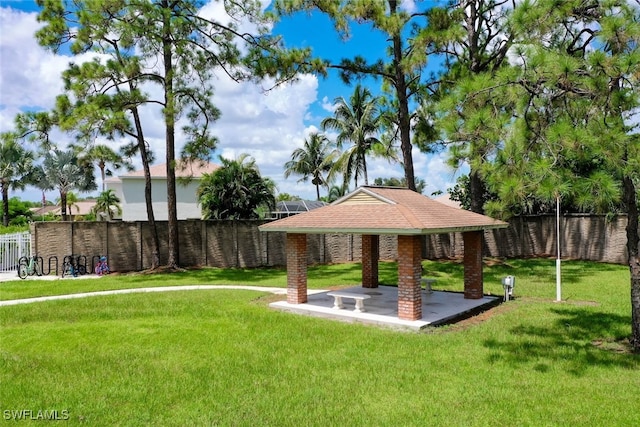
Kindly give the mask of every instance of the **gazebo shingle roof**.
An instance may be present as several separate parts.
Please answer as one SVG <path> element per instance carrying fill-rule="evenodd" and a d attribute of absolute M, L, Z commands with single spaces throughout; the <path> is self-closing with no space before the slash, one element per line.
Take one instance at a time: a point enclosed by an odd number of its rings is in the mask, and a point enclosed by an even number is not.
<path fill-rule="evenodd" d="M 460 232 L 508 227 L 507 223 L 479 214 L 445 205 L 406 188 L 378 187 L 363 186 L 328 206 L 265 224 L 259 227 L 263 232 L 275 231 L 312 234 L 319 233 L 380 234 L 408 235 L 416 235 Z"/>

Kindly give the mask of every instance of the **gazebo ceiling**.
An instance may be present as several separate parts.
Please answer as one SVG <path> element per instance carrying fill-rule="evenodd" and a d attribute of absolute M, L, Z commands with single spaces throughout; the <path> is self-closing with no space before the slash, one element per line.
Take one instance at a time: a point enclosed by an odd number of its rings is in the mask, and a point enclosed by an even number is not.
<path fill-rule="evenodd" d="M 349 194 L 327 206 L 259 226 L 261 231 L 269 232 L 273 231 L 308 234 L 343 233 L 351 234 L 394 235 L 417 235 L 472 231 L 508 227 L 507 223 L 479 214 L 445 205 L 406 188 L 378 187 L 364 186 L 358 188 Z"/>

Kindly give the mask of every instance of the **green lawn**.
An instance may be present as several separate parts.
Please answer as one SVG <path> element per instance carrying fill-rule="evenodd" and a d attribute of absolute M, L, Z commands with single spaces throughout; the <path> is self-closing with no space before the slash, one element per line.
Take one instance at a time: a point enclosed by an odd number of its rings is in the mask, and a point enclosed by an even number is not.
<path fill-rule="evenodd" d="M 486 291 L 501 295 L 500 279 L 509 273 L 516 276 L 515 300 L 494 309 L 479 322 L 467 322 L 418 333 L 398 332 L 374 327 L 295 315 L 269 309 L 266 303 L 276 297 L 255 291 L 225 290 L 118 295 L 0 307 L 0 409 L 5 419 L 12 411 L 29 410 L 34 417 L 38 410 L 68 411 L 70 424 L 110 425 L 359 426 L 528 426 L 553 425 L 640 426 L 637 392 L 640 388 L 640 357 L 623 352 L 618 340 L 630 334 L 629 272 L 624 266 L 579 262 L 563 263 L 563 303 L 555 303 L 555 264 L 553 260 L 513 260 L 485 268 Z M 121 275 L 98 279 L 45 282 L 28 281 L 0 283 L 2 299 L 92 290 L 187 284 L 253 284 L 263 286 L 285 286 L 286 274 L 281 270 L 219 270 L 209 269 L 169 275 Z M 360 282 L 358 263 L 310 268 L 310 288 Z M 426 274 L 438 278 L 436 289 L 461 290 L 462 265 L 452 262 L 424 262 Z M 381 264 L 381 282 L 395 283 L 395 263 Z"/>

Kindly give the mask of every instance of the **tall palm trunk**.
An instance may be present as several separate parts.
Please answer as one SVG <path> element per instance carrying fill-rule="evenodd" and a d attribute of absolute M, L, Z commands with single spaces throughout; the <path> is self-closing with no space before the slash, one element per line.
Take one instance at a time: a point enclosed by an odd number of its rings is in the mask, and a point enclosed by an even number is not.
<path fill-rule="evenodd" d="M 67 193 L 65 192 L 61 192 L 60 196 L 61 212 L 62 219 L 63 221 L 67 221 L 68 220 L 67 211 Z"/>
<path fill-rule="evenodd" d="M 100 160 L 98 166 L 100 170 L 101 174 L 102 189 L 103 193 L 105 190 L 105 186 L 106 172 L 105 174 L 106 163 L 102 160 Z"/>
<path fill-rule="evenodd" d="M 365 155 L 364 157 L 363 155 L 363 160 L 362 165 L 363 163 L 363 170 L 365 183 L 365 187 L 369 185 L 367 168 L 366 159 Z"/>
<path fill-rule="evenodd" d="M 0 182 L 2 196 L 3 214 L 3 224 L 6 228 L 9 224 L 9 204 L 8 189 L 9 191 L 8 184 L 3 179 L 1 183 Z"/>

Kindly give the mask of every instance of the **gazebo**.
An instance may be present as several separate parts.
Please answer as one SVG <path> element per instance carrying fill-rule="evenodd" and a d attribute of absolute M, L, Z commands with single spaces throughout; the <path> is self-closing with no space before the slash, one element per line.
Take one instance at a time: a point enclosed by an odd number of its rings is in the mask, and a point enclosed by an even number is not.
<path fill-rule="evenodd" d="M 421 276 L 422 272 L 422 235 L 462 232 L 464 248 L 464 299 L 479 299 L 483 297 L 482 240 L 484 230 L 508 227 L 507 223 L 479 214 L 445 205 L 406 188 L 363 186 L 327 206 L 262 225 L 261 232 L 286 232 L 287 280 L 287 304 L 303 304 L 307 302 L 307 234 L 345 233 L 362 236 L 362 287 L 367 288 L 378 288 L 379 235 L 397 235 L 398 269 L 398 318 L 404 320 L 418 320 L 422 318 Z"/>

